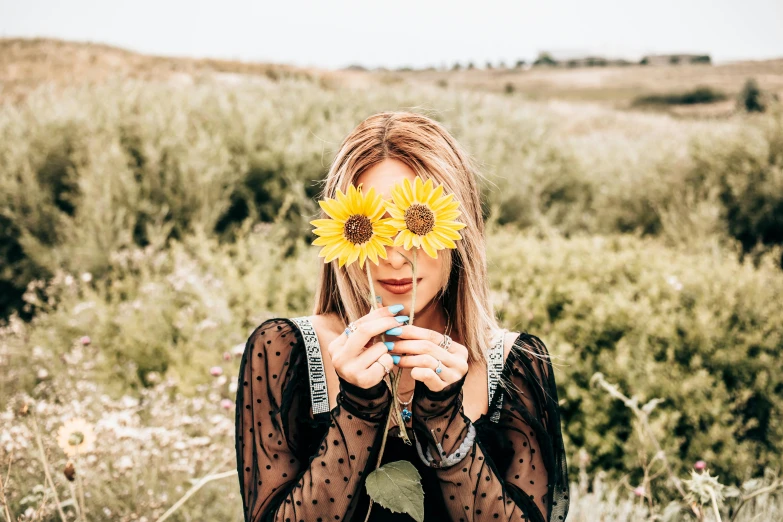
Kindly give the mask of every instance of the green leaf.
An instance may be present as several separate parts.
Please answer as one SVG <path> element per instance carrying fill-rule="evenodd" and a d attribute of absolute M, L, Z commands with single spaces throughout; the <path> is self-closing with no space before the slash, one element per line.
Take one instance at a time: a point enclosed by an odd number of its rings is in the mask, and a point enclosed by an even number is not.
<path fill-rule="evenodd" d="M 368 475 L 366 481 L 366 489 L 373 501 L 393 512 L 400 512 L 407 513 L 418 522 L 424 522 L 424 494 L 421 482 L 421 478 L 416 468 L 408 461 L 395 461 L 383 465 Z"/>

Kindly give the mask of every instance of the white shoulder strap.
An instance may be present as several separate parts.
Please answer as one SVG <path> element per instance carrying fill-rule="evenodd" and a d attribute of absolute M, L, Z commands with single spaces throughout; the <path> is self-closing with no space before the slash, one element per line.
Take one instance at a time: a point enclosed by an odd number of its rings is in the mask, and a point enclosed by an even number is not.
<path fill-rule="evenodd" d="M 307 358 L 312 409 L 313 416 L 324 413 L 330 413 L 327 385 L 321 351 L 319 342 L 315 331 L 308 316 L 302 316 L 290 319 L 299 327 L 305 343 Z"/>
<path fill-rule="evenodd" d="M 490 349 L 488 355 L 487 367 L 488 373 L 488 392 L 489 410 L 491 413 L 493 406 L 493 397 L 496 390 L 503 370 L 504 362 L 504 352 L 505 330 L 504 330 L 497 341 Z M 500 408 L 503 402 L 503 394 L 501 390 L 496 401 L 494 401 L 497 406 L 497 410 L 493 412 L 490 418 L 491 421 L 497 423 L 500 416 Z"/>

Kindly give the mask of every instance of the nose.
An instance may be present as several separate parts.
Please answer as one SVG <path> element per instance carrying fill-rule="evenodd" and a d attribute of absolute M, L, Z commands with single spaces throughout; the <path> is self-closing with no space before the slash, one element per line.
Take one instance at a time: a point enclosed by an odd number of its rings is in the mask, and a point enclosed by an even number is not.
<path fill-rule="evenodd" d="M 403 246 L 397 246 L 397 247 L 385 245 L 386 250 L 387 258 L 386 260 L 381 260 L 381 262 L 385 262 L 390 265 L 392 269 L 397 270 L 402 269 L 407 262 L 402 253 L 405 251 Z"/>

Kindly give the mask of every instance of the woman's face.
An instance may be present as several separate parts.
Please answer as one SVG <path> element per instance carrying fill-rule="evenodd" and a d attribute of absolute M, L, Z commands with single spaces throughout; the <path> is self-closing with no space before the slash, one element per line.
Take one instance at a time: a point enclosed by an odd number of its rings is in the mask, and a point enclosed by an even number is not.
<path fill-rule="evenodd" d="M 385 280 L 403 279 L 412 282 L 412 268 L 402 255 L 412 260 L 412 250 L 405 250 L 403 246 L 385 246 L 387 259 L 380 258 L 377 266 L 368 260 L 374 282 L 376 295 L 382 296 L 382 306 L 402 303 L 405 307 L 401 313 L 409 315 L 412 292 L 412 284 L 396 287 L 398 293 L 394 292 L 395 287 L 389 287 L 381 282 Z M 361 182 L 363 194 L 367 194 L 371 187 L 385 199 L 391 201 L 391 189 L 395 184 L 400 183 L 407 177 L 412 183 L 416 177 L 415 172 L 403 162 L 395 159 L 388 158 L 364 171 L 354 183 L 357 187 Z M 420 248 L 416 256 L 417 268 L 416 313 L 422 309 L 435 297 L 446 282 L 446 276 L 443 271 L 444 252 L 439 250 L 437 259 L 432 258 Z M 384 218 L 391 218 L 390 214 L 386 211 Z"/>

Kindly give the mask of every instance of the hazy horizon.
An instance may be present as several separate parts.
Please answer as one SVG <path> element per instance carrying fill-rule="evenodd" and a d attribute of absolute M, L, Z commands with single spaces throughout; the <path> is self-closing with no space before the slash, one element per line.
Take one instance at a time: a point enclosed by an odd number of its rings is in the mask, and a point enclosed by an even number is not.
<path fill-rule="evenodd" d="M 418 4 L 409 0 L 388 5 L 360 3 L 354 0 L 328 5 L 315 2 L 290 2 L 268 5 L 235 0 L 221 3 L 143 0 L 132 4 L 112 4 L 91 0 L 73 0 L 65 4 L 42 0 L 34 0 L 14 5 L 8 0 L 0 0 L 0 37 L 49 37 L 74 41 L 104 43 L 147 54 L 230 59 L 332 68 L 360 65 L 367 67 L 447 67 L 457 62 L 483 67 L 486 62 L 513 64 L 520 59 L 530 62 L 542 51 L 571 55 L 594 54 L 611 58 L 640 59 L 643 55 L 676 53 L 709 54 L 715 62 L 783 58 L 783 3 L 772 0 L 752 0 L 742 5 L 726 1 L 695 0 L 688 2 L 661 1 L 652 9 L 615 0 L 600 0 L 587 4 L 574 1 L 551 2 L 544 5 L 526 2 L 490 1 L 481 4 L 471 3 L 455 8 L 455 2 L 436 1 Z"/>

